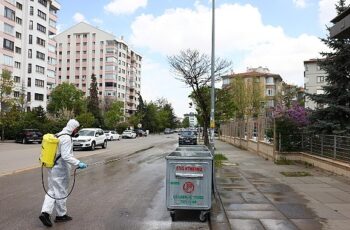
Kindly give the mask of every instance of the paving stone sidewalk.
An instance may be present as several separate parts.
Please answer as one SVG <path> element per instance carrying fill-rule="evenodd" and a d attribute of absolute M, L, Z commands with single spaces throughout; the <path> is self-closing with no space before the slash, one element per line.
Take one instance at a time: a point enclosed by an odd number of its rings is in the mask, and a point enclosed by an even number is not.
<path fill-rule="evenodd" d="M 216 171 L 216 185 L 219 196 L 225 212 L 230 224 L 231 229 L 247 230 L 250 229 L 260 229 L 273 230 L 278 229 L 285 230 L 296 229 L 309 230 L 327 229 L 346 230 L 350 229 L 350 182 L 349 178 L 335 175 L 317 168 L 300 164 L 292 165 L 277 165 L 270 161 L 268 161 L 254 153 L 239 149 L 229 144 L 219 141 L 215 141 L 216 153 L 222 153 L 228 158 L 228 162 Z M 297 172 L 299 171 L 308 172 L 312 176 L 300 177 L 287 177 L 281 174 L 281 172 Z"/>

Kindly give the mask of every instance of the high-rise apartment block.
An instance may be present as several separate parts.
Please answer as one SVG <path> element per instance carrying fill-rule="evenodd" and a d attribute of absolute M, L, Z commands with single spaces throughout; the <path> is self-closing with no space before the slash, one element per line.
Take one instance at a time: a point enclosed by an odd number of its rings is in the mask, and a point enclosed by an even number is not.
<path fill-rule="evenodd" d="M 17 98 L 21 95 L 25 95 L 25 101 L 23 106 L 28 109 L 40 106 L 46 108 L 48 95 L 55 82 L 56 52 L 56 42 L 52 39 L 56 32 L 57 11 L 60 9 L 60 4 L 54 0 L 0 0 L 0 71 L 1 73 L 3 69 L 11 70 L 15 86 L 12 97 Z"/>
<path fill-rule="evenodd" d="M 309 59 L 311 60 L 304 61 L 304 69 L 305 67 L 304 76 L 304 84 L 305 92 L 309 94 L 324 94 L 323 86 L 327 85 L 326 79 L 327 73 L 323 70 L 322 70 L 318 64 L 318 60 L 316 59 Z M 319 105 L 306 96 L 305 99 L 305 107 L 307 108 L 314 109 L 318 106 L 322 106 L 324 105 Z"/>
<path fill-rule="evenodd" d="M 55 38 L 57 45 L 57 70 L 56 75 L 57 85 L 66 82 L 71 83 L 84 92 L 86 96 L 89 96 L 89 90 L 91 82 L 91 76 L 95 75 L 97 79 L 100 103 L 102 105 L 114 100 L 118 100 L 124 102 L 126 116 L 133 114 L 137 108 L 141 84 L 141 65 L 142 57 L 129 47 L 123 38 L 117 39 L 114 35 L 99 29 L 84 22 L 82 22 L 58 34 Z"/>

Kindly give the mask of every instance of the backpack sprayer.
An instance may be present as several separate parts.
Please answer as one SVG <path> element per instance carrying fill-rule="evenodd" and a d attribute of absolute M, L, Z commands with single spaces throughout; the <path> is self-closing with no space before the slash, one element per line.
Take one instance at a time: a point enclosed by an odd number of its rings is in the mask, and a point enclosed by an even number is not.
<path fill-rule="evenodd" d="M 41 169 L 42 185 L 45 192 L 49 197 L 53 199 L 58 200 L 66 199 L 72 192 L 74 188 L 75 182 L 76 173 L 77 167 L 74 171 L 74 178 L 72 187 L 70 191 L 67 196 L 59 198 L 52 197 L 47 191 L 45 187 L 44 181 L 43 170 L 44 167 L 49 168 L 53 168 L 57 161 L 61 156 L 62 155 L 60 155 L 56 157 L 56 154 L 59 143 L 59 137 L 63 135 L 70 135 L 68 134 L 62 134 L 57 136 L 53 134 L 48 133 L 43 136 L 42 144 L 41 153 L 39 160 L 41 163 Z"/>

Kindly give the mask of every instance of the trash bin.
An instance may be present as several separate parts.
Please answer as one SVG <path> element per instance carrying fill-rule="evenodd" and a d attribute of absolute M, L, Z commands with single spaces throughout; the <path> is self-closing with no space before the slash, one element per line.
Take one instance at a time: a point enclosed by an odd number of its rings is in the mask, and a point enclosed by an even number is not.
<path fill-rule="evenodd" d="M 173 221 L 175 220 L 175 210 L 201 210 L 199 218 L 202 222 L 205 222 L 210 214 L 211 204 L 212 167 L 213 161 L 213 156 L 206 146 L 202 146 L 200 151 L 188 151 L 183 149 L 181 150 L 175 151 L 166 156 L 166 197 L 167 209 L 170 211 L 170 215 Z"/>

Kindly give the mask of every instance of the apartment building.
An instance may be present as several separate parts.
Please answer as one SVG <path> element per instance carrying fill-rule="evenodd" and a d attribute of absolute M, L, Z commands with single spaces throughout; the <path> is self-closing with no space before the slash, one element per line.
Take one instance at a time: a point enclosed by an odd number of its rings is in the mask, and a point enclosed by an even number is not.
<path fill-rule="evenodd" d="M 57 31 L 56 26 L 57 16 L 57 12 L 60 8 L 60 4 L 54 0 L 0 0 L 0 7 L 0 73 L 4 69 L 11 71 L 15 85 L 13 93 L 13 98 L 19 98 L 21 94 L 25 96 L 25 101 L 23 106 L 28 110 L 40 106 L 46 108 L 48 96 L 50 89 L 55 85 L 55 74 L 56 56 L 55 51 L 56 47 L 56 43 L 53 38 Z"/>
<path fill-rule="evenodd" d="M 314 94 L 323 94 L 324 92 L 325 91 L 321 88 L 327 84 L 325 80 L 327 75 L 325 71 L 321 69 L 319 65 L 317 63 L 317 59 L 309 59 L 311 60 L 304 61 L 304 69 L 305 67 L 304 76 L 304 83 L 305 93 Z M 305 108 L 315 109 L 317 107 L 317 103 L 316 103 L 306 96 L 305 99 Z"/>
<path fill-rule="evenodd" d="M 117 100 L 124 102 L 126 116 L 133 114 L 137 108 L 139 95 L 141 88 L 141 65 L 142 57 L 128 46 L 123 38 L 119 39 L 112 34 L 101 30 L 84 22 L 81 22 L 57 35 L 55 38 L 57 45 L 58 60 L 57 65 L 56 79 L 58 84 L 65 82 L 71 83 L 83 91 L 86 96 L 89 96 L 89 90 L 92 74 L 96 76 L 98 85 L 100 104 L 102 106 L 110 101 Z"/>
<path fill-rule="evenodd" d="M 253 81 L 262 83 L 266 98 L 267 107 L 274 107 L 276 104 L 276 96 L 282 92 L 282 82 L 283 82 L 282 78 L 279 74 L 275 74 L 271 73 L 270 72 L 268 68 L 259 67 L 257 68 L 247 68 L 247 71 L 243 73 L 231 74 L 232 75 L 223 76 L 223 85 L 222 87 L 224 88 L 230 85 L 231 81 L 236 77 L 243 77 L 248 83 L 248 81 L 253 82 Z"/>
<path fill-rule="evenodd" d="M 188 118 L 187 117 L 189 118 L 189 123 L 190 127 L 196 127 L 198 123 L 197 119 L 196 114 L 195 114 L 192 112 L 188 113 L 190 114 L 184 114 L 184 118 Z"/>

